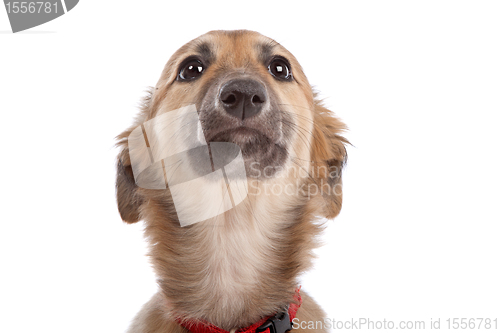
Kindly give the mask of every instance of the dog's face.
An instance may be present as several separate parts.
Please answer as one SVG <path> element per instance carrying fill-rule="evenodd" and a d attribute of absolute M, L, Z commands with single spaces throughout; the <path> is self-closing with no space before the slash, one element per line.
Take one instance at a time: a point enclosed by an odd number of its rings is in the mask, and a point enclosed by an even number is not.
<path fill-rule="evenodd" d="M 344 139 L 338 134 L 345 127 L 314 99 L 314 94 L 298 62 L 290 52 L 273 40 L 252 31 L 212 31 L 182 46 L 168 61 L 157 84 L 145 101 L 142 112 L 133 128 L 145 122 L 182 107 L 195 104 L 201 127 L 196 129 L 197 135 L 207 142 L 229 142 L 240 146 L 248 179 L 266 182 L 280 177 L 282 184 L 295 182 L 298 177 L 303 183 L 320 181 L 330 186 L 340 184 L 340 171 L 345 158 Z M 124 148 L 119 158 L 119 169 L 117 185 L 120 210 L 125 220 L 133 221 L 139 218 L 137 208 L 142 202 L 141 195 L 136 196 L 137 190 L 130 167 L 126 138 L 131 132 L 130 128 L 119 136 L 122 140 L 119 144 Z M 328 216 L 335 216 L 340 209 L 341 194 L 313 195 L 326 200 L 326 209 L 323 213 Z M 174 131 L 181 131 L 186 128 L 181 126 Z M 149 193 L 142 191 L 142 197 Z"/>
<path fill-rule="evenodd" d="M 270 178 L 283 168 L 291 154 L 301 159 L 310 159 L 306 154 L 309 150 L 313 117 L 312 113 L 313 95 L 306 78 L 294 56 L 276 42 L 257 33 L 245 31 L 237 32 L 211 32 L 192 41 L 175 53 L 166 66 L 156 88 L 155 97 L 162 100 L 150 116 L 155 117 L 162 113 L 179 108 L 188 104 L 196 104 L 206 142 L 233 142 L 241 148 L 248 177 Z"/>

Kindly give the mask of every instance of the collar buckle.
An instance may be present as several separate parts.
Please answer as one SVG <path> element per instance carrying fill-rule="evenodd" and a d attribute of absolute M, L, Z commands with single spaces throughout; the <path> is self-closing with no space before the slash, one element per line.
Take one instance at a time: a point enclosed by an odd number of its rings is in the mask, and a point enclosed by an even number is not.
<path fill-rule="evenodd" d="M 287 310 L 278 313 L 274 316 L 270 318 L 255 330 L 255 333 L 260 333 L 264 331 L 269 328 L 269 333 L 284 333 L 288 331 L 292 330 L 292 325 L 288 311 Z"/>

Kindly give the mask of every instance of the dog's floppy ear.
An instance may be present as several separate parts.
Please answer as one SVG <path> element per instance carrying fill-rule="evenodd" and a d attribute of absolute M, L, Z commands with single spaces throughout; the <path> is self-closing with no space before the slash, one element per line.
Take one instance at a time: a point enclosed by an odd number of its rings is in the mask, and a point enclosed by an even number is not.
<path fill-rule="evenodd" d="M 141 111 L 139 115 L 135 120 L 134 125 L 117 136 L 117 145 L 121 150 L 117 157 L 116 192 L 116 197 L 119 212 L 123 221 L 129 223 L 133 223 L 140 220 L 140 215 L 139 210 L 144 200 L 138 192 L 138 187 L 135 181 L 130 159 L 128 143 L 128 137 L 137 126 L 140 126 L 151 112 L 153 92 L 154 88 L 150 87 L 143 98 L 140 107 Z"/>
<path fill-rule="evenodd" d="M 128 223 L 133 223 L 139 221 L 140 219 L 139 209 L 143 201 L 137 192 L 138 186 L 136 185 L 132 169 L 128 152 L 128 147 L 124 147 L 118 156 L 117 160 L 116 189 L 116 196 L 118 208 L 122 220 Z"/>
<path fill-rule="evenodd" d="M 315 101 L 314 116 L 314 124 L 311 154 L 312 166 L 311 175 L 316 186 L 324 200 L 324 216 L 328 218 L 333 218 L 339 214 L 342 204 L 342 170 L 347 158 L 347 154 L 345 145 L 350 143 L 340 134 L 346 129 L 346 126 L 318 101 Z"/>

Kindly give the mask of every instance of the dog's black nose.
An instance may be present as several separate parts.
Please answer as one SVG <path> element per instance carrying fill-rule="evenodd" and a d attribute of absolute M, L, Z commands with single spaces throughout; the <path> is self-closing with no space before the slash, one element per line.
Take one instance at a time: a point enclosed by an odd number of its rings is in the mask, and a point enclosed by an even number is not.
<path fill-rule="evenodd" d="M 265 87 L 257 81 L 249 79 L 233 79 L 223 85 L 220 91 L 219 98 L 225 110 L 231 115 L 242 120 L 255 116 L 261 111 L 267 97 Z"/>

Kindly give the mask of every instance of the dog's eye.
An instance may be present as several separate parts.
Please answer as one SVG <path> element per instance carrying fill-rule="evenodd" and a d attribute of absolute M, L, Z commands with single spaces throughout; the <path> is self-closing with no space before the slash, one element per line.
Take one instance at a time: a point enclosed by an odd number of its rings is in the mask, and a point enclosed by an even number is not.
<path fill-rule="evenodd" d="M 275 58 L 277 59 L 272 60 L 268 68 L 270 73 L 276 78 L 282 80 L 288 81 L 292 79 L 292 75 L 289 64 L 286 60 L 279 58 Z"/>
<path fill-rule="evenodd" d="M 202 63 L 198 60 L 194 59 L 189 61 L 184 65 L 181 68 L 178 75 L 178 80 L 188 81 L 196 79 L 201 76 L 205 69 Z"/>

